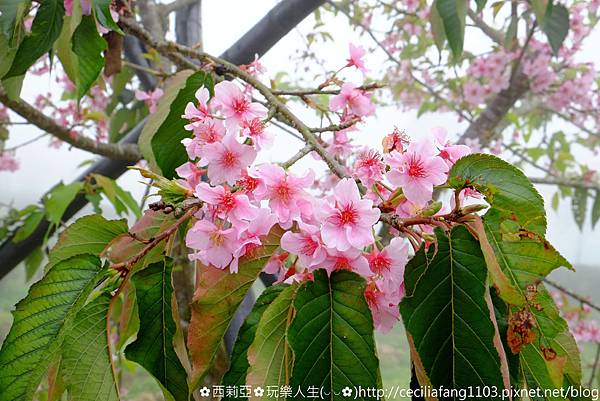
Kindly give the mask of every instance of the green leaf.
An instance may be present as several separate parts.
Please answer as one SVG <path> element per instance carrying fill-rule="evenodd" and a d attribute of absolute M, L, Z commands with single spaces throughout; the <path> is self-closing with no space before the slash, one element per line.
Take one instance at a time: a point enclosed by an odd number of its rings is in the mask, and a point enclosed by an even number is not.
<path fill-rule="evenodd" d="M 124 33 L 113 19 L 110 10 L 111 0 L 91 0 L 95 16 L 99 23 L 106 28 L 117 32 L 123 35 Z"/>
<path fill-rule="evenodd" d="M 252 310 L 239 330 L 236 342 L 232 351 L 230 367 L 222 379 L 222 385 L 227 386 L 240 386 L 246 384 L 246 372 L 250 366 L 247 357 L 247 350 L 254 341 L 257 328 L 263 314 L 267 308 L 277 297 L 287 285 L 274 285 L 276 286 L 267 287 L 257 299 Z M 224 401 L 231 401 L 235 397 L 225 397 Z"/>
<path fill-rule="evenodd" d="M 428 377 L 434 388 L 441 387 L 463 389 L 472 386 L 493 386 L 498 389 L 506 388 L 502 371 L 505 359 L 504 348 L 495 346 L 494 339 L 499 337 L 492 319 L 493 305 L 491 311 L 486 301 L 487 285 L 487 270 L 485 260 L 478 243 L 463 226 L 456 226 L 446 237 L 440 230 L 436 230 L 437 242 L 437 254 L 432 246 L 427 254 L 422 248 L 406 266 L 405 283 L 407 296 L 400 303 L 400 310 L 410 339 L 413 343 Z M 506 368 L 506 380 L 508 385 L 508 368 Z"/>
<path fill-rule="evenodd" d="M 23 223 L 20 227 L 16 232 L 13 238 L 13 242 L 17 243 L 29 237 L 35 230 L 39 225 L 43 218 L 45 214 L 42 210 L 37 209 L 27 216 Z"/>
<path fill-rule="evenodd" d="M 165 230 L 175 222 L 174 213 L 166 214 L 161 211 L 146 210 L 142 218 L 128 230 L 116 236 L 108 245 L 103 253 L 111 263 L 119 263 L 127 261 L 134 255 L 141 251 L 147 245 L 143 242 L 155 237 L 158 232 Z M 134 270 L 137 270 L 155 262 L 161 261 L 164 257 L 163 252 L 166 245 L 162 242 L 155 247 L 134 266 Z"/>
<path fill-rule="evenodd" d="M 75 1 L 73 4 L 72 15 L 64 17 L 62 30 L 54 45 L 54 50 L 60 61 L 67 76 L 71 81 L 72 83 L 76 83 L 78 78 L 78 57 L 73 53 L 72 46 L 72 40 L 74 32 L 80 24 L 82 19 L 82 10 L 79 2 Z"/>
<path fill-rule="evenodd" d="M 322 387 L 328 399 L 342 400 L 341 390 L 345 387 L 381 388 L 378 360 L 375 347 L 372 316 L 364 296 L 365 286 L 364 280 L 356 274 L 346 271 L 335 272 L 329 278 L 324 270 L 319 270 L 314 273 L 314 281 L 304 283 L 298 290 L 294 304 L 296 315 L 288 331 L 289 342 L 295 355 L 295 360 L 290 385 L 294 388 L 300 387 L 305 394 L 309 386 Z M 357 399 L 376 399 L 375 395 Z"/>
<path fill-rule="evenodd" d="M 532 302 L 536 307 L 530 309 L 535 323 L 536 337 L 531 344 L 524 345 L 519 355 L 523 371 L 528 387 L 535 388 L 557 389 L 572 386 L 579 386 L 581 381 L 581 365 L 578 347 L 564 319 L 560 316 L 559 311 L 547 289 L 540 283 L 536 288 L 535 294 L 532 298 Z M 553 400 L 562 400 L 562 398 L 547 397 L 542 399 Z"/>
<path fill-rule="evenodd" d="M 543 199 L 520 170 L 499 158 L 490 155 L 474 154 L 459 159 L 449 173 L 449 182 L 454 188 L 471 187 L 485 195 L 485 199 L 491 206 L 483 220 L 488 239 L 493 248 L 500 266 L 516 287 L 519 287 L 523 294 L 527 285 L 538 281 L 556 268 L 562 266 L 571 267 L 570 263 L 560 255 L 544 237 L 546 229 L 546 219 Z M 506 235 L 502 229 L 506 222 L 516 223 L 518 227 L 512 235 Z"/>
<path fill-rule="evenodd" d="M 250 368 L 247 373 L 245 384 L 250 385 L 254 388 L 260 386 L 264 387 L 273 386 L 279 387 L 288 385 L 293 366 L 294 356 L 288 341 L 288 331 L 294 315 L 294 308 L 293 304 L 298 290 L 298 284 L 286 287 L 265 310 L 256 329 L 255 338 L 247 352 L 247 357 Z M 264 399 L 269 398 L 265 394 Z M 260 399 L 264 397 L 253 397 Z"/>
<path fill-rule="evenodd" d="M 0 0 L 0 35 L 6 36 L 8 47 L 14 47 L 18 42 L 23 32 L 22 25 L 22 20 L 31 6 L 31 1 L 15 0 Z"/>
<path fill-rule="evenodd" d="M 516 289 L 527 302 L 524 309 L 533 315 L 536 323 L 532 329 L 536 338 L 533 344 L 526 345 L 520 354 L 521 366 L 525 371 L 529 370 L 540 386 L 552 384 L 556 389 L 562 385 L 563 371 L 567 373 L 567 381 L 579 386 L 579 355 L 571 346 L 572 339 L 550 296 L 545 294 L 543 287 L 538 283 L 553 270 L 561 266 L 572 267 L 544 238 L 546 227 L 545 211 L 542 199 L 533 186 L 521 171 L 494 156 L 471 155 L 460 159 L 450 171 L 450 182 L 459 188 L 467 184 L 483 193 L 491 207 L 483 217 L 486 235 L 502 270 Z M 556 354 L 555 359 L 545 360 L 541 346 L 554 350 Z M 532 301 L 531 288 L 537 288 L 536 296 Z M 500 296 L 511 305 L 510 300 L 500 292 Z M 506 232 L 507 227 L 513 227 L 511 233 Z M 521 309 L 512 306 L 513 313 Z"/>
<path fill-rule="evenodd" d="M 555 55 L 557 55 L 564 41 L 568 34 L 569 28 L 569 11 L 565 6 L 558 4 L 554 4 L 550 1 L 541 25 L 542 29 L 548 38 L 549 43 Z"/>
<path fill-rule="evenodd" d="M 596 225 L 596 224 L 600 219 L 600 190 L 597 190 L 592 208 L 592 212 L 591 219 L 592 229 L 594 229 Z"/>
<path fill-rule="evenodd" d="M 99 215 L 88 215 L 80 218 L 64 230 L 49 254 L 48 268 L 73 256 L 84 254 L 88 254 L 99 256 L 106 247 L 108 243 L 121 234 L 127 233 L 127 222 L 124 220 L 108 220 Z"/>
<path fill-rule="evenodd" d="M 477 12 L 478 12 L 482 11 L 485 6 L 487 2 L 487 0 L 475 0 L 475 1 L 477 5 Z"/>
<path fill-rule="evenodd" d="M 548 7 L 548 0 L 531 0 L 531 5 L 534 11 L 538 25 L 538 26 L 542 26 L 543 24 L 545 14 Z"/>
<path fill-rule="evenodd" d="M 101 268 L 100 259 L 91 255 L 81 255 L 60 262 L 53 266 L 41 280 L 32 285 L 27 296 L 16 305 L 13 324 L 0 350 L 0 401 L 23 401 L 30 400 L 49 364 L 62 343 L 66 326 L 83 306 L 88 296 L 98 281 L 105 273 Z"/>
<path fill-rule="evenodd" d="M 158 102 L 156 113 L 150 115 L 140 136 L 139 143 L 144 158 L 150 162 L 151 166 L 168 179 L 175 177 L 175 169 L 187 161 L 187 155 L 181 141 L 186 138 L 190 137 L 190 132 L 185 130 L 186 121 L 181 118 L 188 102 L 193 101 L 195 92 L 202 86 L 206 87 L 212 95 L 213 87 L 213 81 L 211 75 L 201 71 L 193 72 L 188 70 L 177 73 L 164 89 L 164 94 Z"/>
<path fill-rule="evenodd" d="M 136 341 L 127 346 L 125 352 L 126 358 L 141 365 L 159 381 L 167 399 L 173 399 L 177 401 L 188 401 L 188 391 L 187 374 L 174 349 L 173 344 L 177 328 L 173 316 L 172 304 L 173 300 L 173 289 L 171 279 L 173 264 L 172 260 L 168 259 L 149 266 L 145 269 L 134 274 L 132 278 L 135 287 L 139 313 L 140 326 Z"/>
<path fill-rule="evenodd" d="M 42 263 L 44 258 L 44 253 L 41 247 L 37 247 L 26 257 L 24 261 L 26 274 L 26 282 L 30 282 L 34 277 Z"/>
<path fill-rule="evenodd" d="M 431 31 L 433 36 L 434 42 L 439 52 L 441 52 L 444 46 L 446 39 L 444 29 L 443 22 L 437 9 L 437 7 L 431 7 L 429 15 L 429 20 L 431 27 Z M 419 114 L 422 114 L 421 109 L 419 109 Z"/>
<path fill-rule="evenodd" d="M 580 230 L 582 230 L 584 225 L 587 213 L 587 206 L 588 192 L 587 188 L 578 187 L 575 190 L 574 194 L 572 198 L 572 210 L 574 218 Z"/>
<path fill-rule="evenodd" d="M 87 305 L 78 313 L 66 336 L 62 356 L 61 368 L 70 400 L 85 401 L 116 401 L 120 399 L 115 370 L 112 365 L 112 354 L 109 347 L 108 338 L 110 334 L 107 329 L 110 298 L 109 294 L 102 294 Z"/>
<path fill-rule="evenodd" d="M 192 315 L 188 333 L 188 347 L 192 362 L 192 389 L 196 388 L 202 379 L 209 371 L 227 329 L 238 307 L 263 268 L 270 258 L 278 248 L 283 231 L 277 224 L 266 237 L 262 239 L 262 246 L 258 248 L 251 254 L 240 259 L 238 273 L 232 275 L 228 269 L 220 269 L 212 267 L 198 266 L 197 286 L 192 305 Z"/>
<path fill-rule="evenodd" d="M 63 22 L 63 17 L 65 12 L 62 0 L 46 0 L 41 3 L 33 21 L 31 32 L 21 43 L 12 64 L 11 68 L 3 78 L 15 77 L 24 74 L 30 66 L 34 64 L 39 58 L 50 50 L 54 42 L 60 34 Z"/>
<path fill-rule="evenodd" d="M 453 54 L 456 59 L 460 57 L 463 51 L 465 27 L 465 23 L 468 5 L 466 0 L 435 0 L 435 6 L 443 22 L 445 34 Z"/>
<path fill-rule="evenodd" d="M 78 100 L 82 98 L 96 81 L 104 65 L 104 58 L 102 53 L 107 47 L 106 41 L 99 35 L 96 26 L 96 22 L 92 16 L 83 16 L 81 22 L 73 34 L 72 41 L 72 50 L 78 56 L 77 69 L 77 77 L 76 81 Z"/>
<path fill-rule="evenodd" d="M 84 184 L 81 182 L 77 181 L 67 185 L 62 182 L 52 189 L 48 195 L 43 200 L 45 206 L 47 219 L 51 223 L 57 225 L 61 222 L 62 216 L 70 204 L 82 189 Z"/>
<path fill-rule="evenodd" d="M 127 213 L 127 209 L 134 213 L 137 218 L 141 218 L 141 211 L 138 204 L 130 193 L 122 189 L 115 180 L 98 174 L 92 174 L 92 176 L 95 180 L 97 184 L 103 191 L 107 198 L 114 207 L 117 214 L 122 215 Z"/>

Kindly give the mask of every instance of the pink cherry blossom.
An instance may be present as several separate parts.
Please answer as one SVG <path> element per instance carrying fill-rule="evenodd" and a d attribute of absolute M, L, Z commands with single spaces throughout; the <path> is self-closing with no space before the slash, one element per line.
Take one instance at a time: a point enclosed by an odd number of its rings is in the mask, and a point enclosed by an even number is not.
<path fill-rule="evenodd" d="M 278 276 L 278 282 L 282 282 L 286 273 L 287 269 L 285 263 L 290 254 L 286 252 L 281 252 L 283 253 L 275 254 L 269 258 L 262 271 L 268 274 L 273 274 Z"/>
<path fill-rule="evenodd" d="M 242 171 L 252 163 L 256 157 L 256 151 L 251 146 L 240 144 L 232 134 L 228 134 L 223 138 L 222 142 L 211 143 L 204 146 L 202 160 L 199 162 L 201 166 L 208 166 L 208 178 L 213 185 L 217 185 L 226 182 L 232 186 L 237 179 L 241 178 Z"/>
<path fill-rule="evenodd" d="M 374 323 L 376 329 L 384 333 L 389 332 L 399 320 L 400 316 L 399 309 L 399 303 L 401 299 L 400 293 L 400 289 L 395 286 L 393 282 L 382 280 L 378 280 L 368 284 L 365 293 L 365 297 L 370 308 Z"/>
<path fill-rule="evenodd" d="M 224 81 L 214 86 L 215 95 L 214 100 L 216 104 L 221 110 L 225 118 L 225 124 L 229 130 L 234 130 L 242 125 L 242 122 L 246 120 L 252 120 L 256 118 L 264 118 L 267 114 L 267 109 L 262 105 L 258 103 L 252 102 L 250 100 L 234 82 Z"/>
<path fill-rule="evenodd" d="M 363 58 L 366 53 L 365 49 L 360 46 L 356 46 L 350 42 L 349 47 L 349 52 L 350 56 L 349 57 L 347 66 L 354 66 L 359 70 L 365 75 L 368 71 L 365 66 Z"/>
<path fill-rule="evenodd" d="M 276 224 L 277 220 L 276 216 L 272 214 L 268 208 L 261 208 L 256 211 L 251 221 L 243 221 L 238 229 L 238 236 L 233 254 L 234 258 L 229 269 L 233 272 L 238 272 L 238 259 L 243 256 L 252 252 L 262 245 L 261 238 L 269 234 L 272 227 Z"/>
<path fill-rule="evenodd" d="M 205 87 L 201 87 L 196 91 L 195 96 L 198 101 L 197 107 L 193 102 L 188 102 L 184 111 L 182 118 L 189 120 L 191 122 L 185 126 L 185 130 L 192 130 L 199 125 L 198 124 L 203 122 L 211 116 L 208 104 L 210 97 L 210 93 Z"/>
<path fill-rule="evenodd" d="M 324 202 L 320 211 L 324 222 L 322 229 L 322 239 L 327 246 L 343 252 L 353 247 L 359 249 L 373 243 L 374 239 L 372 231 L 373 227 L 378 221 L 380 214 L 379 209 L 373 208 L 373 201 L 366 199 L 361 199 L 357 185 L 352 179 L 344 178 L 335 186 L 333 199 Z"/>
<path fill-rule="evenodd" d="M 0 154 L 0 171 L 5 171 L 14 172 L 18 170 L 19 168 L 19 163 L 12 154 L 11 154 L 7 152 L 3 152 L 1 153 Z"/>
<path fill-rule="evenodd" d="M 387 173 L 387 177 L 392 184 L 402 188 L 404 194 L 408 200 L 418 205 L 423 205 L 432 199 L 433 187 L 444 183 L 447 178 L 448 167 L 442 158 L 438 156 L 438 151 L 432 143 L 428 140 L 424 140 L 419 142 L 414 142 L 410 144 L 406 152 L 402 153 L 395 151 L 386 156 L 386 161 L 392 169 Z"/>
<path fill-rule="evenodd" d="M 314 180 L 314 173 L 310 169 L 304 176 L 300 177 L 290 174 L 286 174 L 285 170 L 279 166 L 271 164 L 267 164 L 257 167 L 256 175 L 260 180 L 259 184 L 254 194 L 260 199 L 268 199 L 270 208 L 277 217 L 280 225 L 286 229 L 290 228 L 293 221 L 298 221 L 302 218 L 309 218 L 312 214 L 312 204 L 308 195 L 304 189 L 310 187 Z"/>
<path fill-rule="evenodd" d="M 234 228 L 225 229 L 219 228 L 211 221 L 204 219 L 196 222 L 188 232 L 186 236 L 186 245 L 196 251 L 190 255 L 190 260 L 199 260 L 203 263 L 212 265 L 218 268 L 223 269 L 229 265 L 233 258 L 234 245 L 236 238 L 236 234 Z"/>
<path fill-rule="evenodd" d="M 202 157 L 202 152 L 205 145 L 210 143 L 219 142 L 222 140 L 226 133 L 226 128 L 220 120 L 208 118 L 201 122 L 195 123 L 193 128 L 194 136 L 193 138 L 186 138 L 182 140 L 190 159 L 194 159 Z"/>
<path fill-rule="evenodd" d="M 255 118 L 251 120 L 244 120 L 242 123 L 242 128 L 241 135 L 250 138 L 255 147 L 259 150 L 265 148 L 269 148 L 273 143 L 274 138 L 271 134 L 266 131 L 263 123 L 259 118 Z"/>
<path fill-rule="evenodd" d="M 351 83 L 346 82 L 342 86 L 339 94 L 331 98 L 329 105 L 330 111 L 336 111 L 348 108 L 350 112 L 360 117 L 374 114 L 375 108 L 369 97 L 365 95 L 362 91 L 356 88 L 356 86 Z"/>
<path fill-rule="evenodd" d="M 327 257 L 320 267 L 324 268 L 330 274 L 335 271 L 347 270 L 358 274 L 366 278 L 371 276 L 372 274 L 367 260 L 360 250 L 354 248 L 350 248 L 344 252 L 334 249 L 329 249 Z"/>
<path fill-rule="evenodd" d="M 157 109 L 158 100 L 162 97 L 163 93 L 164 93 L 162 89 L 156 88 L 154 91 L 148 92 L 137 90 L 135 91 L 135 95 L 136 99 L 140 100 L 145 102 L 151 114 L 155 113 Z"/>
<path fill-rule="evenodd" d="M 305 267 L 310 268 L 320 265 L 328 255 L 326 249 L 323 244 L 320 235 L 320 231 L 319 227 L 299 222 L 300 232 L 296 233 L 289 231 L 285 232 L 281 239 L 281 248 L 298 256 L 300 261 Z"/>
<path fill-rule="evenodd" d="M 379 275 L 385 279 L 393 281 L 399 284 L 403 282 L 404 268 L 407 262 L 408 254 L 408 245 L 403 239 L 396 237 L 390 241 L 390 244 L 380 251 L 376 248 L 367 256 L 370 268 L 373 273 Z"/>
<path fill-rule="evenodd" d="M 255 206 L 251 205 L 248 197 L 244 194 L 237 192 L 232 193 L 229 189 L 222 186 L 211 187 L 210 185 L 204 182 L 200 182 L 195 188 L 195 196 L 208 204 L 213 206 L 216 216 L 223 219 L 228 217 L 232 223 L 238 223 L 244 220 L 251 220 L 257 217 L 258 210 Z"/>
<path fill-rule="evenodd" d="M 365 186 L 370 187 L 376 182 L 381 180 L 383 178 L 384 164 L 381 155 L 376 151 L 368 148 L 367 150 L 360 152 L 354 166 L 354 173 L 361 181 Z"/>
<path fill-rule="evenodd" d="M 190 162 L 186 162 L 175 170 L 179 177 L 183 178 L 185 181 L 185 186 L 193 190 L 198 184 L 201 180 L 206 170 L 199 169 L 194 163 Z"/>
<path fill-rule="evenodd" d="M 443 128 L 439 127 L 432 130 L 435 138 L 435 144 L 439 151 L 439 155 L 446 163 L 450 167 L 460 158 L 467 155 L 471 153 L 471 149 L 465 145 L 453 145 L 448 139 L 448 132 Z"/>
<path fill-rule="evenodd" d="M 91 1 L 89 0 L 80 0 L 81 9 L 82 15 L 91 15 Z M 72 15 L 73 11 L 73 1 L 75 0 L 64 0 L 65 15 L 70 16 Z"/>

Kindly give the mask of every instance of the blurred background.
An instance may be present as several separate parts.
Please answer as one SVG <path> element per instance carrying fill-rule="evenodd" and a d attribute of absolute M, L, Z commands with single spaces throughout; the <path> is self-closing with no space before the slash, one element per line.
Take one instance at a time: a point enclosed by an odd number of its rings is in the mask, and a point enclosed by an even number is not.
<path fill-rule="evenodd" d="M 64 145 L 57 149 L 48 146 L 48 141 L 44 139 L 19 149 L 16 155 L 21 167 L 15 173 L 0 171 L 0 203 L 18 208 L 38 202 L 42 195 L 60 180 L 69 183 L 81 173 L 91 158 L 90 154 Z M 588 219 L 582 230 L 578 228 L 573 219 L 570 204 L 562 202 L 556 211 L 548 206 L 548 239 L 576 268 L 576 273 L 563 269 L 552 274 L 549 278 L 600 305 L 600 226 L 593 231 Z M 303 56 L 306 49 L 306 36 L 313 28 L 315 21 L 311 15 L 288 34 L 260 60 L 267 69 L 265 78 L 285 74 L 292 79 L 299 76 L 307 83 L 322 68 L 333 70 L 346 62 L 348 43 L 362 43 L 368 41 L 349 25 L 345 17 L 328 15 L 322 18 L 332 39 L 312 46 L 311 51 L 327 55 L 327 66 L 305 64 Z M 238 39 L 276 4 L 275 0 L 246 1 L 232 0 L 202 0 L 202 24 L 204 48 L 210 54 L 220 54 Z M 379 108 L 376 116 L 370 118 L 355 137 L 358 143 L 379 147 L 382 137 L 397 127 L 413 138 L 429 135 L 432 128 L 443 126 L 456 138 L 466 129 L 466 123 L 457 121 L 456 116 L 446 113 L 437 113 L 418 118 L 416 111 L 404 111 L 391 101 Z M 379 357 L 385 386 L 397 384 L 407 388 L 410 378 L 408 349 L 402 328 L 398 325 L 391 333 L 377 336 Z M 0 280 L 0 341 L 4 338 L 11 324 L 11 312 L 16 302 L 25 296 L 29 286 L 39 275 L 27 281 L 24 265 L 20 266 Z M 131 400 L 159 400 L 162 396 L 158 386 L 141 370 L 131 363 L 125 371 L 128 391 L 125 397 Z M 283 161 L 294 155 L 302 145 L 299 141 L 272 127 L 277 136 L 271 151 L 263 155 L 263 161 Z M 32 103 L 38 93 L 52 92 L 57 89 L 54 80 L 46 76 L 27 76 L 21 96 Z M 39 136 L 41 132 L 33 126 L 13 126 L 6 147 L 16 146 Z M 147 189 L 136 172 L 128 172 L 117 181 L 139 200 Z M 600 65 L 600 55 L 597 45 L 600 41 L 600 28 L 592 33 L 580 56 Z M 588 379 L 597 348 L 592 344 L 585 344 L 583 353 L 584 381 Z M 468 28 L 465 43 L 470 48 L 483 48 L 488 45 L 486 37 Z M 368 52 L 366 59 L 367 65 L 374 72 L 385 62 L 385 55 L 378 51 Z M 540 191 L 549 206 L 555 188 L 539 186 Z M 319 124 L 313 113 L 299 107 L 296 112 L 308 120 Z M 293 168 L 300 169 L 314 166 L 314 160 L 307 156 Z M 596 156 L 587 162 L 600 170 L 600 162 Z M 112 208 L 107 204 L 102 204 L 107 217 L 118 217 L 110 215 Z M 88 205 L 78 215 L 90 214 L 93 210 Z M 587 154 L 573 156 L 591 158 Z M 560 129 L 560 124 L 556 123 L 555 129 Z"/>

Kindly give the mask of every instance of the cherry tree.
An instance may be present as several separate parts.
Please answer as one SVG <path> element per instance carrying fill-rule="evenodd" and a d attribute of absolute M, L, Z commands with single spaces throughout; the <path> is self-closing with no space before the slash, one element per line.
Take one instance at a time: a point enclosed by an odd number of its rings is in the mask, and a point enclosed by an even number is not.
<path fill-rule="evenodd" d="M 597 151 L 598 97 L 593 65 L 574 58 L 596 22 L 597 2 L 485 1 L 327 2 L 316 14 L 312 37 L 328 40 L 323 13 L 343 14 L 369 42 L 347 44 L 347 58 L 315 78 L 283 80 L 269 75 L 259 57 L 239 63 L 204 52 L 200 43 L 167 40 L 169 13 L 198 12 L 198 2 L 178 0 L 173 3 L 46 0 L 1 4 L 0 128 L 7 134 L 18 117 L 50 134 L 52 146 L 68 145 L 127 163 L 145 181 L 153 201 L 141 203 L 111 178 L 96 172 L 70 184 L 59 184 L 39 204 L 8 213 L 2 231 L 14 243 L 28 240 L 46 219 L 45 238 L 58 234 L 48 254 L 43 276 L 16 306 L 13 325 L 0 351 L 0 400 L 58 399 L 65 391 L 74 400 L 121 400 L 120 359 L 137 362 L 159 382 L 166 399 L 239 398 L 345 398 L 380 399 L 383 391 L 374 331 L 388 332 L 399 324 L 406 330 L 415 388 L 427 389 L 426 399 L 457 399 L 457 391 L 476 391 L 466 398 L 525 399 L 528 389 L 540 389 L 539 399 L 577 399 L 591 396 L 582 376 L 578 342 L 600 342 L 600 331 L 589 315 L 590 301 L 579 311 L 568 305 L 568 290 L 548 291 L 546 276 L 556 269 L 573 267 L 547 240 L 544 201 L 532 183 L 559 186 L 559 198 L 572 197 L 576 222 L 583 224 L 590 198 L 592 225 L 600 216 L 596 171 L 573 157 L 571 146 Z M 418 139 L 391 126 L 376 148 L 353 143 L 384 101 L 426 113 L 451 112 L 468 125 L 459 140 L 442 127 Z M 64 90 L 61 98 L 40 93 L 33 105 L 18 97 L 25 73 L 52 76 Z M 255 301 L 231 348 L 222 344 L 241 304 L 252 298 L 252 285 L 260 278 L 269 285 Z M 303 142 L 291 159 L 262 162 L 277 135 L 291 135 Z M 493 43 L 482 55 L 469 51 L 467 20 Z M 63 225 L 69 204 L 81 198 L 93 204 L 95 212 Z M 119 215 L 135 215 L 135 223 L 107 218 L 99 203 L 107 198 Z M 12 149 L 2 149 L 0 168 L 18 173 L 18 162 Z M 388 61 L 379 72 L 369 62 L 369 45 L 385 53 Z M 573 131 L 549 132 L 544 128 L 555 118 L 565 120 Z M 121 141 L 136 124 L 144 125 L 136 143 Z M 546 174 L 530 178 L 517 167 L 525 163 Z M 27 263 L 41 265 L 44 249 L 37 247 Z M 307 51 L 303 62 L 320 62 L 319 54 Z M 314 112 L 321 124 L 299 116 L 307 110 Z M 314 168 L 296 168 L 309 158 Z"/>

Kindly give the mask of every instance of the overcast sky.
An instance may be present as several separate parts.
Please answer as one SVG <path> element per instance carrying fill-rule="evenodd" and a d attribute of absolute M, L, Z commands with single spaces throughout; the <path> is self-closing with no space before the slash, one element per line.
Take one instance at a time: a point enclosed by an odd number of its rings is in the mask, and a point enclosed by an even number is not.
<path fill-rule="evenodd" d="M 13 204 L 19 208 L 37 201 L 41 195 L 60 179 L 69 182 L 82 171 L 77 166 L 84 161 L 93 158 L 90 154 L 63 146 L 60 150 L 47 147 L 48 141 L 44 139 L 16 152 L 22 168 L 16 173 L 0 172 L 0 202 Z M 231 45 L 270 9 L 277 2 L 273 0 L 252 1 L 226 0 L 203 0 L 205 50 L 213 54 L 219 54 Z M 558 213 L 548 209 L 549 240 L 575 265 L 591 265 L 600 267 L 597 248 L 600 243 L 600 226 L 592 233 L 588 219 L 583 234 L 578 230 L 571 215 L 570 206 L 563 202 Z M 418 120 L 414 112 L 402 112 L 392 107 L 378 109 L 377 116 L 370 119 L 357 136 L 359 142 L 378 147 L 382 137 L 396 126 L 404 130 L 414 138 L 428 134 L 432 127 L 443 126 L 456 135 L 464 131 L 465 125 L 457 122 L 453 115 L 428 115 Z M 312 25 L 312 18 L 308 18 L 274 47 L 262 60 L 268 71 L 266 75 L 284 71 L 294 75 L 296 65 L 291 60 L 295 49 L 302 47 L 302 34 L 309 32 Z M 331 69 L 343 65 L 349 42 L 358 42 L 358 35 L 350 29 L 343 17 L 327 21 L 327 27 L 335 39 L 335 43 L 326 45 L 322 50 L 328 55 Z M 270 153 L 263 155 L 262 160 L 282 161 L 293 155 L 302 145 L 299 141 L 279 132 L 275 144 Z M 37 92 L 53 90 L 52 81 L 46 77 L 27 77 L 23 90 L 23 97 L 31 101 Z M 7 146 L 11 147 L 39 135 L 41 131 L 29 126 L 13 126 Z M 136 173 L 128 173 L 119 180 L 128 189 L 140 197 L 144 190 Z M 600 53 L 591 49 L 590 43 L 597 43 L 600 35 L 597 31 L 582 56 L 600 66 Z M 467 41 L 470 46 L 483 47 L 487 45 L 484 38 L 467 34 Z M 367 63 L 374 69 L 383 61 L 383 55 L 376 52 L 368 56 Z M 315 161 L 309 156 L 295 167 L 300 169 L 315 165 Z M 554 188 L 540 186 L 539 189 L 547 200 L 548 204 Z M 297 111 L 300 115 L 308 119 L 314 118 L 309 112 Z M 372 46 L 365 37 L 361 42 Z M 595 159 L 596 168 L 600 170 L 600 163 Z M 361 77 L 349 75 L 353 80 Z"/>

